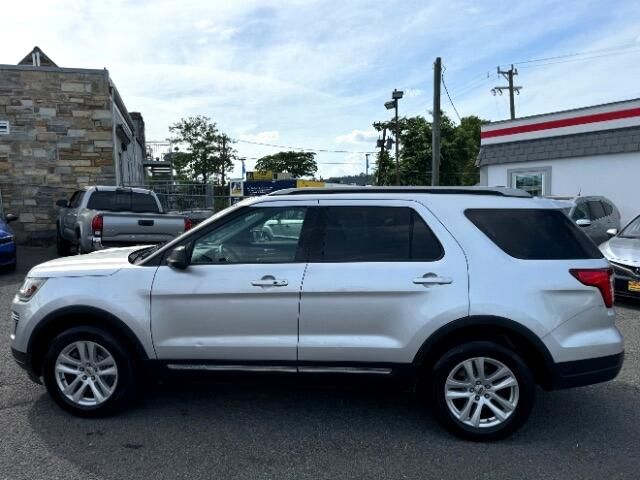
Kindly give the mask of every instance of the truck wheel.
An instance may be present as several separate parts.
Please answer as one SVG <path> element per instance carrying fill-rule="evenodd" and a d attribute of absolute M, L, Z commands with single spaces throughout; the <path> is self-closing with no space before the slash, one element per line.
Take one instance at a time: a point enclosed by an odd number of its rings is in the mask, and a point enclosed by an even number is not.
<path fill-rule="evenodd" d="M 497 440 L 509 436 L 524 424 L 533 407 L 535 392 L 535 381 L 532 373 L 520 356 L 510 349 L 491 341 L 472 341 L 455 347 L 443 355 L 434 367 L 431 388 L 431 401 L 437 418 L 449 431 L 458 436 L 472 441 L 488 441 Z"/>
<path fill-rule="evenodd" d="M 133 396 L 135 369 L 131 355 L 115 337 L 104 329 L 88 327 L 75 327 L 65 331 L 56 336 L 51 343 L 43 361 L 43 376 L 46 387 L 52 398 L 65 410 L 77 416 L 86 417 L 97 417 L 109 415 L 124 407 Z"/>
<path fill-rule="evenodd" d="M 67 256 L 70 254 L 71 246 L 70 242 L 62 238 L 59 228 L 56 231 L 56 248 L 58 256 Z"/>

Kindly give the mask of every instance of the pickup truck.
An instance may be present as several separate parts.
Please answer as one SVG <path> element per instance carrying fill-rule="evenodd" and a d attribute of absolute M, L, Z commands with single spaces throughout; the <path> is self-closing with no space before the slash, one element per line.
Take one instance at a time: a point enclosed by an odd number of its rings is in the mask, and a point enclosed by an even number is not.
<path fill-rule="evenodd" d="M 79 254 L 107 248 L 128 246 L 142 244 L 156 244 L 171 240 L 191 227 L 191 220 L 187 217 L 179 215 L 171 215 L 164 213 L 162 206 L 154 192 L 137 188 L 124 188 L 112 186 L 94 186 L 75 191 L 69 200 L 63 199 L 56 202 L 60 210 L 57 222 L 57 233 L 56 242 L 58 254 L 62 256 L 69 255 L 72 250 Z"/>

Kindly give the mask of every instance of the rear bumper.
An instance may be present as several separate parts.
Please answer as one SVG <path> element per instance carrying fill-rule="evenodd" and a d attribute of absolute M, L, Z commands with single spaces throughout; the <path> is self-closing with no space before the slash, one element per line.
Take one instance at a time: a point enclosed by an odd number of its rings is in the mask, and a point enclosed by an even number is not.
<path fill-rule="evenodd" d="M 12 347 L 11 350 L 14 359 L 18 365 L 26 371 L 30 379 L 36 383 L 41 384 L 40 376 L 34 371 L 31 359 L 31 356 L 27 353 L 18 351 Z"/>
<path fill-rule="evenodd" d="M 558 363 L 555 364 L 552 379 L 551 389 L 559 389 L 570 388 L 589 385 L 608 381 L 614 379 L 618 374 L 622 368 L 624 357 L 624 351 L 618 354 L 590 359 Z"/>

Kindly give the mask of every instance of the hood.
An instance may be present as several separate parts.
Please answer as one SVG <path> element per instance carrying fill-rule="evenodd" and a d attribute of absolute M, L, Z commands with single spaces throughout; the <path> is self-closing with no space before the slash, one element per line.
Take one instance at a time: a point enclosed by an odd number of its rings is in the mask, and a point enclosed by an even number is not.
<path fill-rule="evenodd" d="M 607 259 L 610 261 L 636 267 L 640 266 L 640 239 L 636 238 L 628 238 L 614 237 L 601 245 L 600 249 Z"/>
<path fill-rule="evenodd" d="M 113 274 L 122 268 L 131 265 L 128 260 L 128 256 L 133 252 L 147 247 L 143 246 L 132 246 L 134 247 L 116 248 L 108 249 L 95 252 L 89 254 L 59 258 L 40 264 L 31 269 L 27 276 L 34 277 L 69 277 L 92 276 L 107 276 Z"/>

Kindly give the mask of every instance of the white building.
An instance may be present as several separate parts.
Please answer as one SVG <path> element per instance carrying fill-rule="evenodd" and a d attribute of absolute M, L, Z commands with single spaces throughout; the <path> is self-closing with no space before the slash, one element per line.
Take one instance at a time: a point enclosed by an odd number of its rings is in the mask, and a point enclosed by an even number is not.
<path fill-rule="evenodd" d="M 480 181 L 481 185 L 517 187 L 536 195 L 602 195 L 612 200 L 620 210 L 623 223 L 640 213 L 640 99 L 631 100 L 492 123 L 483 126 L 481 130 L 481 147 L 477 163 L 480 168 Z"/>

